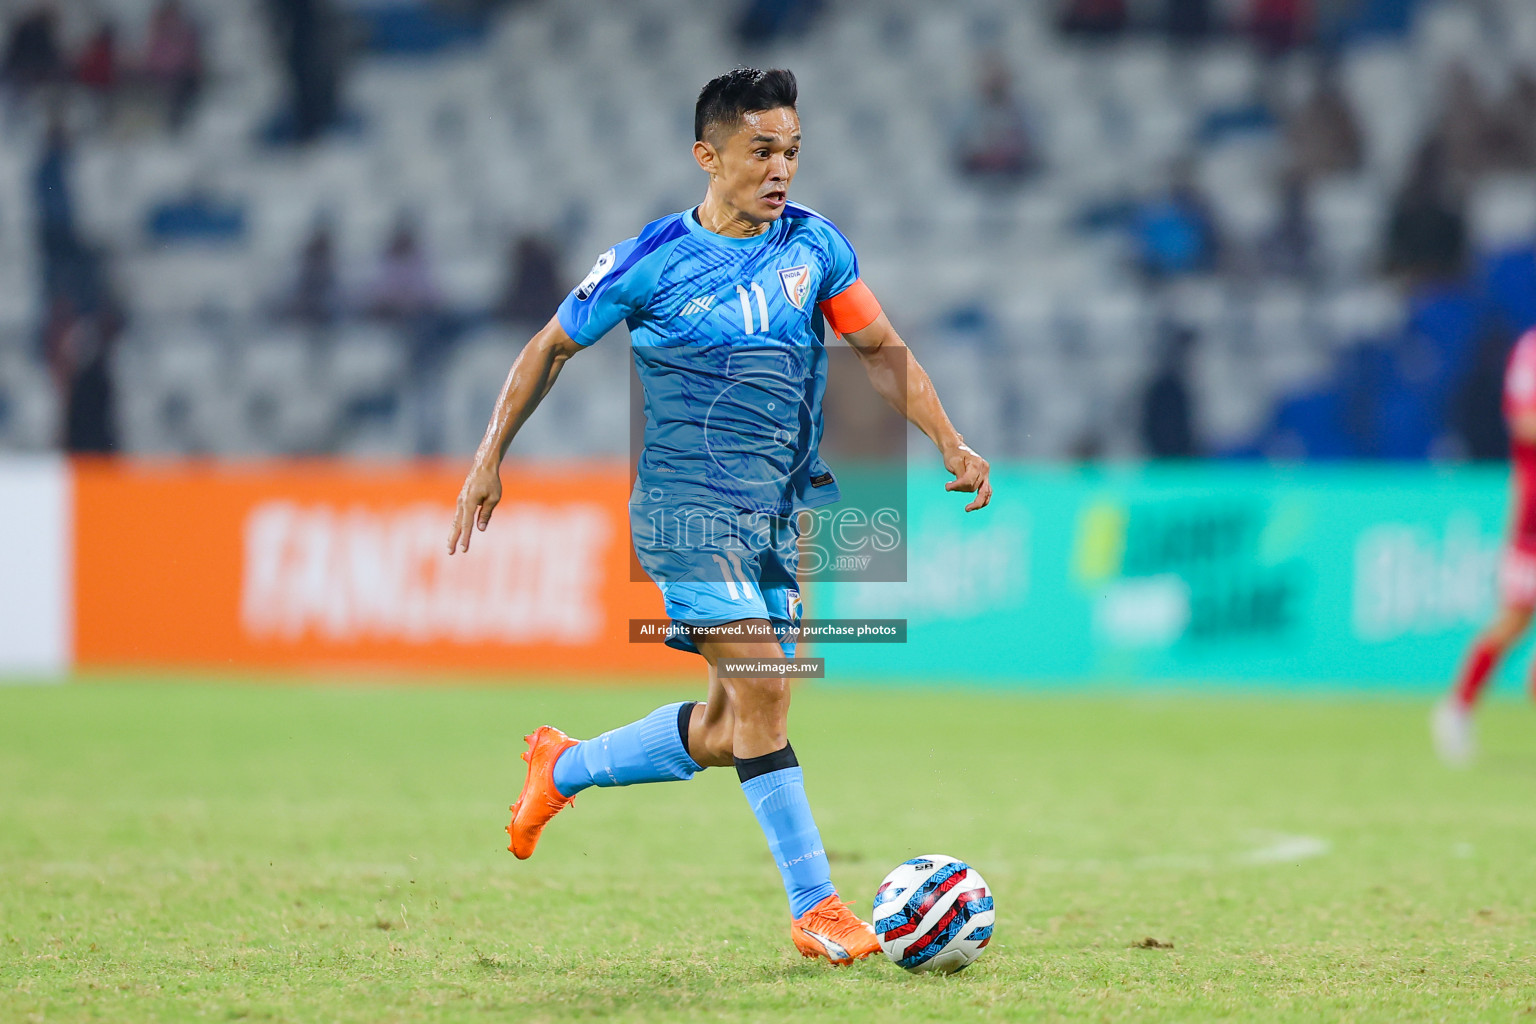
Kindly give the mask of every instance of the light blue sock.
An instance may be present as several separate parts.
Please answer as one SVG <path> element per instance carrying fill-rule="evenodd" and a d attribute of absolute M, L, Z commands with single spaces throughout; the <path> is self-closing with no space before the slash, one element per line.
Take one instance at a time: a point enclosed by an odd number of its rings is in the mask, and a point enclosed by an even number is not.
<path fill-rule="evenodd" d="M 804 789 L 802 768 L 794 766 L 756 776 L 740 784 L 767 839 L 771 853 L 780 871 L 789 900 L 792 917 L 797 918 L 835 892 L 826 855 Z"/>
<path fill-rule="evenodd" d="M 702 768 L 693 761 L 684 747 L 679 727 L 679 715 L 684 703 L 674 703 L 657 709 L 638 721 L 615 729 L 566 749 L 556 761 L 553 771 L 554 786 L 563 796 L 570 797 L 592 786 L 605 787 L 688 779 Z"/>

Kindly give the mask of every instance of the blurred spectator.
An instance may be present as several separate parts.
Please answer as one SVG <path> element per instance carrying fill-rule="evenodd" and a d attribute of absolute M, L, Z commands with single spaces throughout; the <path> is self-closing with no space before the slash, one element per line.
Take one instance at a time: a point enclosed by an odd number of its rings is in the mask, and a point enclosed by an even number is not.
<path fill-rule="evenodd" d="M 1460 193 L 1496 164 L 1499 128 L 1494 108 L 1486 101 L 1475 75 L 1467 65 L 1459 63 L 1450 69 L 1443 88 L 1440 111 L 1431 133 L 1440 151 L 1446 186 Z"/>
<path fill-rule="evenodd" d="M 1213 213 L 1209 203 L 1194 181 L 1191 166 L 1182 160 L 1173 170 L 1171 185 L 1166 192 L 1142 203 L 1132 216 L 1141 270 L 1150 278 L 1157 279 L 1210 271 L 1216 266 L 1219 244 Z"/>
<path fill-rule="evenodd" d="M 178 0 L 163 0 L 152 16 L 143 63 L 143 70 L 147 80 L 160 94 L 165 105 L 167 124 L 172 131 L 179 131 L 185 122 L 187 113 L 196 97 L 203 79 L 203 60 L 200 33 Z"/>
<path fill-rule="evenodd" d="M 87 40 L 76 59 L 74 67 L 74 78 L 76 82 L 92 93 L 101 96 L 109 96 L 118 88 L 120 72 L 116 31 L 110 22 L 102 22 Z"/>
<path fill-rule="evenodd" d="M 1517 73 L 1504 97 L 1497 102 L 1489 101 L 1477 75 L 1469 65 L 1461 63 L 1452 67 L 1446 79 L 1439 114 L 1432 133 L 1443 149 L 1447 186 L 1461 193 L 1486 174 L 1497 172 L 1516 172 L 1536 169 L 1536 80 L 1528 68 Z"/>
<path fill-rule="evenodd" d="M 562 286 L 558 256 L 554 247 L 546 240 L 530 233 L 517 238 L 509 248 L 506 279 L 494 311 L 496 318 L 515 323 L 541 324 L 547 321 L 564 298 L 565 290 Z"/>
<path fill-rule="evenodd" d="M 1182 45 L 1193 45 L 1202 42 L 1209 36 L 1212 26 L 1212 9 L 1211 0 L 1166 0 L 1164 15 L 1164 28 L 1171 42 Z"/>
<path fill-rule="evenodd" d="M 88 38 L 75 59 L 73 73 L 74 80 L 83 90 L 88 100 L 94 124 L 98 127 L 110 125 L 114 120 L 118 107 L 118 97 L 123 75 L 115 25 L 103 20 Z"/>
<path fill-rule="evenodd" d="M 1536 169 L 1536 69 L 1524 66 L 1515 72 L 1509 89 L 1499 107 L 1497 114 L 1502 131 L 1506 134 L 1516 166 L 1524 170 Z"/>
<path fill-rule="evenodd" d="M 67 130 L 61 117 L 55 115 L 50 122 L 41 157 L 34 174 L 34 193 L 38 225 L 43 237 L 43 248 L 47 249 L 50 236 L 74 235 L 73 201 L 69 180 L 71 148 Z"/>
<path fill-rule="evenodd" d="M 738 39 L 745 47 L 763 47 L 782 39 L 797 38 L 805 34 L 813 20 L 823 7 L 823 0 L 747 0 L 736 28 Z"/>
<path fill-rule="evenodd" d="M 1192 399 L 1188 379 L 1188 356 L 1195 339 L 1194 332 L 1185 326 L 1171 329 L 1159 368 L 1150 379 L 1142 396 L 1140 430 L 1144 453 L 1153 458 L 1189 458 L 1196 454 L 1193 428 Z"/>
<path fill-rule="evenodd" d="M 441 309 L 441 298 L 419 240 L 416 225 L 410 217 L 402 215 L 398 220 L 387 243 L 379 265 L 366 296 L 366 308 L 369 315 L 404 325 L 416 324 L 436 316 Z"/>
<path fill-rule="evenodd" d="M 35 6 L 16 20 L 12 26 L 0 67 L 0 77 L 18 97 L 23 97 L 39 87 L 57 82 L 64 76 L 66 70 L 63 52 L 58 39 L 57 18 L 51 4 L 43 3 Z"/>
<path fill-rule="evenodd" d="M 1460 275 L 1464 266 L 1467 243 L 1467 228 L 1464 216 L 1453 199 L 1445 179 L 1443 153 L 1438 143 L 1433 139 L 1421 148 L 1412 172 L 1395 202 L 1389 220 L 1384 248 L 1386 272 L 1420 280 L 1443 280 Z"/>
<path fill-rule="evenodd" d="M 415 404 L 415 428 L 420 455 L 438 450 L 443 427 L 442 371 L 457 327 L 446 310 L 419 240 L 416 225 L 410 217 L 403 214 L 398 218 L 366 297 L 366 312 L 397 327 L 409 347 L 411 376 L 421 401 Z"/>
<path fill-rule="evenodd" d="M 1282 182 L 1280 193 L 1280 210 L 1275 226 L 1263 243 L 1261 255 L 1265 270 L 1270 274 L 1299 281 L 1310 281 L 1313 276 L 1313 257 L 1314 235 L 1308 209 L 1308 182 L 1306 176 L 1293 169 Z"/>
<path fill-rule="evenodd" d="M 125 325 L 121 310 L 115 302 L 104 302 L 93 316 L 80 316 L 69 299 L 60 296 L 50 305 L 49 316 L 44 328 L 44 342 L 47 359 L 63 402 L 63 442 L 66 450 L 73 453 L 109 453 L 117 448 L 115 392 L 111 370 L 112 353 Z"/>
<path fill-rule="evenodd" d="M 1500 170 L 1525 171 L 1536 170 L 1536 73 L 1530 68 L 1521 68 L 1514 74 L 1508 90 L 1493 111 L 1494 130 L 1493 135 L 1494 160 Z"/>
<path fill-rule="evenodd" d="M 1025 113 L 1012 93 L 1011 75 L 1003 60 L 995 55 L 984 61 L 977 94 L 962 119 L 957 138 L 957 147 L 961 170 L 971 178 L 999 181 L 1016 181 L 1037 169 L 1038 161 Z"/>
<path fill-rule="evenodd" d="M 1336 68 L 1329 64 L 1319 72 L 1310 96 L 1288 117 L 1285 129 L 1293 168 L 1305 178 L 1313 179 L 1335 174 L 1357 172 L 1362 165 L 1363 147 L 1361 130 L 1350 104 L 1341 87 Z"/>
<path fill-rule="evenodd" d="M 336 123 L 339 111 L 338 95 L 340 67 L 342 59 L 341 24 L 330 0 L 270 0 L 289 80 L 292 122 L 277 134 L 285 135 L 302 144 L 313 140 Z"/>
<path fill-rule="evenodd" d="M 1119 35 L 1125 30 L 1127 23 L 1127 0 L 1064 0 L 1059 21 L 1060 30 L 1065 34 L 1096 38 L 1107 38 Z"/>
<path fill-rule="evenodd" d="M 61 296 L 68 297 L 75 307 L 89 307 L 94 303 L 92 258 L 77 234 L 71 177 L 73 148 L 61 118 L 56 115 L 50 122 L 45 142 L 33 174 L 33 195 L 38 246 L 43 259 L 43 281 L 45 300 L 50 303 Z"/>
<path fill-rule="evenodd" d="M 1250 31 L 1261 52 L 1271 56 L 1277 56 L 1306 44 L 1313 38 L 1314 14 L 1311 0 L 1253 0 L 1249 22 Z"/>
<path fill-rule="evenodd" d="M 319 328 L 328 327 L 336 321 L 341 309 L 340 288 L 336 265 L 333 231 L 329 222 L 323 220 L 316 223 L 302 249 L 297 274 L 282 310 L 284 316 L 306 325 Z"/>

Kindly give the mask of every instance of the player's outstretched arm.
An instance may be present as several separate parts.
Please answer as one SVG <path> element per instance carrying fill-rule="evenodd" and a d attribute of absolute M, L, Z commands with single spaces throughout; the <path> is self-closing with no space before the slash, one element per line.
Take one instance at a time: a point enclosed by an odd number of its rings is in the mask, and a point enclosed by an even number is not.
<path fill-rule="evenodd" d="M 927 374 L 882 312 L 867 326 L 843 335 L 859 357 L 875 390 L 930 439 L 941 453 L 946 470 L 956 478 L 946 485 L 946 490 L 974 493 L 976 497 L 965 507 L 968 512 L 983 508 L 989 504 L 992 494 L 989 478 L 989 462 L 966 445 L 948 417 Z"/>
<path fill-rule="evenodd" d="M 485 530 L 501 497 L 499 469 L 506 450 L 515 435 L 553 385 L 564 363 L 583 347 L 571 339 L 556 318 L 552 318 L 528 343 L 515 360 L 500 392 L 488 426 L 459 495 L 448 546 L 450 556 L 458 550 L 468 551 L 473 529 Z"/>
<path fill-rule="evenodd" d="M 1509 417 L 1508 424 L 1510 434 L 1516 441 L 1527 444 L 1536 444 L 1536 410 L 1522 410 Z"/>

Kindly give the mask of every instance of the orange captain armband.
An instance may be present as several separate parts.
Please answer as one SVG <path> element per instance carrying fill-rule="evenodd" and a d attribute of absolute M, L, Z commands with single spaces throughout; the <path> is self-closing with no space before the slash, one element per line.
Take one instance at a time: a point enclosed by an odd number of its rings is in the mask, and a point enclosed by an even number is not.
<path fill-rule="evenodd" d="M 863 329 L 871 324 L 878 318 L 882 311 L 878 301 L 862 279 L 858 279 L 839 294 L 820 303 L 819 307 L 830 325 L 839 335 L 844 336 Z"/>

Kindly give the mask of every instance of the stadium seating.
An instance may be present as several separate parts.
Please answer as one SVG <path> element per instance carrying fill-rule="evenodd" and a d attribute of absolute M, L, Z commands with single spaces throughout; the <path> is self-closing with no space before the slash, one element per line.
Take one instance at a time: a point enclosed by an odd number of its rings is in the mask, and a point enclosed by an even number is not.
<path fill-rule="evenodd" d="M 1399 331 L 1407 300 L 1378 277 L 1379 243 L 1392 194 L 1433 110 L 1437 70 L 1471 53 L 1492 77 L 1536 54 L 1536 10 L 1523 0 L 1500 0 L 1508 30 L 1498 34 L 1468 5 L 1426 4 L 1407 35 L 1377 34 L 1342 51 L 1342 82 L 1366 132 L 1366 168 L 1315 187 L 1307 210 L 1321 265 L 1317 284 L 1285 284 L 1229 273 L 1152 289 L 1137 278 L 1123 230 L 1082 226 L 1085 208 L 1148 195 L 1176 157 L 1189 152 L 1224 239 L 1243 250 L 1259 246 L 1275 222 L 1281 144 L 1275 127 L 1243 120 L 1260 93 L 1261 57 L 1235 38 L 1180 56 L 1146 34 L 1090 50 L 1055 35 L 1047 3 L 840 0 L 809 37 L 744 55 L 730 39 L 730 6 L 695 0 L 567 0 L 502 7 L 482 33 L 454 30 L 451 43 L 356 54 L 344 90 L 351 129 L 299 150 L 266 148 L 260 137 L 284 93 L 276 49 L 259 0 L 204 0 L 190 5 L 206 30 L 213 77 L 186 131 L 173 139 L 83 131 L 72 172 L 83 233 L 110 251 L 132 322 L 116 364 L 125 447 L 142 452 L 470 451 L 521 333 L 480 326 L 499 293 L 510 234 L 537 230 L 559 240 L 570 280 L 599 252 L 651 218 L 695 200 L 702 185 L 688 158 L 692 97 L 704 78 L 745 59 L 797 69 L 809 146 L 796 197 L 836 218 L 861 250 L 865 275 L 936 373 L 968 432 L 995 452 L 1061 458 L 1094 434 L 1105 451 L 1137 453 L 1135 416 L 1096 422 L 1092 410 L 1129 408 L 1156 361 L 1159 325 L 1171 319 L 1200 332 L 1193 379 L 1201 444 L 1214 451 L 1252 450 L 1288 398 L 1325 385 L 1340 353 Z M 349 317 L 325 337 L 310 338 L 272 320 L 309 229 L 322 216 L 334 224 L 344 293 L 359 297 L 400 211 L 419 220 L 434 275 L 459 328 L 440 373 L 412 374 L 406 338 Z M 33 386 L 40 378 L 38 264 L 30 239 L 30 173 L 42 140 L 40 113 L 20 111 L 6 118 L 0 171 L 0 448 L 37 449 L 58 443 Z M 973 88 L 977 54 L 992 48 L 1007 57 L 1040 138 L 1046 169 L 1017 191 L 989 191 L 961 177 L 950 162 L 950 130 Z M 567 454 L 623 450 L 624 365 L 605 356 L 588 377 L 572 374 L 528 428 L 522 451 Z M 1536 184 L 1510 176 L 1481 182 L 1469 203 L 1474 242 L 1487 259 L 1536 238 Z M 157 204 L 204 193 L 242 209 L 244 232 L 223 240 L 155 239 L 145 225 Z M 101 0 L 125 26 L 143 22 L 146 0 Z M 1293 94 L 1308 78 L 1307 57 L 1281 58 L 1280 77 Z"/>

